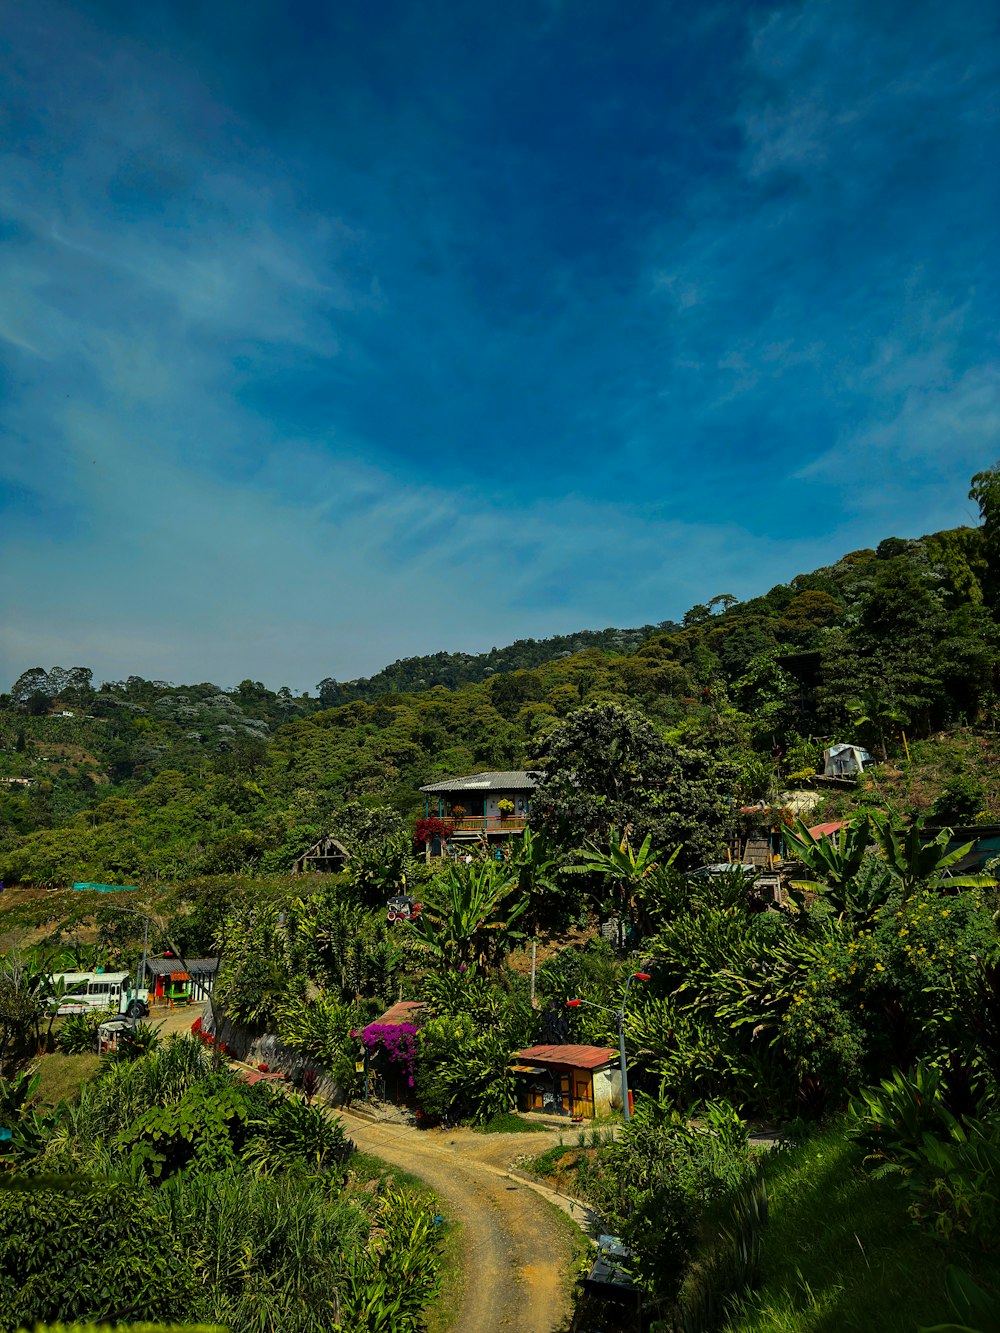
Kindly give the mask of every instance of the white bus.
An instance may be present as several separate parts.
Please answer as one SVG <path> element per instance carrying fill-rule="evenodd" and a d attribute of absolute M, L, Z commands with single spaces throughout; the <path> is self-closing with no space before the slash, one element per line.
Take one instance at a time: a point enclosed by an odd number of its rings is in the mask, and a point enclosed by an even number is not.
<path fill-rule="evenodd" d="M 117 1014 L 131 1014 L 132 1005 L 137 1005 L 137 1016 L 144 1016 L 148 1011 L 148 990 L 132 991 L 129 973 L 125 972 L 71 972 L 53 974 L 51 979 L 55 987 L 63 986 L 61 995 L 53 994 L 53 1001 L 58 1000 L 57 1016 L 108 1009 Z"/>

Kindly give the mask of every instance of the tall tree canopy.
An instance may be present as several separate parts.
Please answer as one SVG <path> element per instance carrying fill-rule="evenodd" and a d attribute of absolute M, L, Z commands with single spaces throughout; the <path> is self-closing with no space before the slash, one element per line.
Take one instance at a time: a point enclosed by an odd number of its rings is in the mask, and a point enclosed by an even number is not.
<path fill-rule="evenodd" d="M 632 827 L 639 842 L 649 833 L 655 846 L 666 848 L 681 846 L 680 862 L 694 864 L 719 857 L 726 842 L 732 819 L 732 788 L 736 771 L 704 751 L 668 743 L 654 725 L 638 711 L 609 703 L 578 710 L 550 734 L 543 766 L 546 775 L 534 795 L 535 822 L 564 847 L 577 846 L 584 840 L 606 841 L 612 829 Z"/>

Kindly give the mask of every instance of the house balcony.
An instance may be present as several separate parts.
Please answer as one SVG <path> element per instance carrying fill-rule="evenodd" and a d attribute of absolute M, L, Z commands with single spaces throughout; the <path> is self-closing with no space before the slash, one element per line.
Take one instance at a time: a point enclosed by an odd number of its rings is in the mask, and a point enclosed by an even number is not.
<path fill-rule="evenodd" d="M 457 818 L 450 815 L 442 815 L 441 819 L 448 837 L 454 834 L 471 834 L 502 835 L 523 833 L 528 821 L 527 815 L 467 815 Z"/>

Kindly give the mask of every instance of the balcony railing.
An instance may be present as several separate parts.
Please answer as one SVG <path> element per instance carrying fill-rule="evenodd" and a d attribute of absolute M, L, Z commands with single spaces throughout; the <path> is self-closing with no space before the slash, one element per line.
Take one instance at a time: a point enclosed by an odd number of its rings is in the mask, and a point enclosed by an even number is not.
<path fill-rule="evenodd" d="M 465 815 L 459 818 L 449 815 L 443 815 L 442 820 L 447 835 L 456 832 L 508 833 L 523 832 L 528 822 L 526 815 Z"/>

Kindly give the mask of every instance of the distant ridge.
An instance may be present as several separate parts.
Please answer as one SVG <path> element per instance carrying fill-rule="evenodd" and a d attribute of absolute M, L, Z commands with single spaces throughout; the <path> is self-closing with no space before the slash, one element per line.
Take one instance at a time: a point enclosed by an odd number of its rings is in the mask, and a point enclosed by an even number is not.
<path fill-rule="evenodd" d="M 587 650 L 627 654 L 634 652 L 652 635 L 681 629 L 675 622 L 665 621 L 640 627 L 587 630 L 541 639 L 521 639 L 508 646 L 477 654 L 441 652 L 425 656 L 400 659 L 373 675 L 344 682 L 329 678 L 320 681 L 317 688 L 322 706 L 331 707 L 359 700 L 371 699 L 390 693 L 407 693 L 440 686 L 452 689 L 462 685 L 480 683 L 493 675 L 533 669 L 553 660 Z"/>

